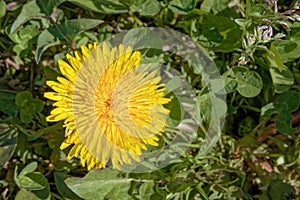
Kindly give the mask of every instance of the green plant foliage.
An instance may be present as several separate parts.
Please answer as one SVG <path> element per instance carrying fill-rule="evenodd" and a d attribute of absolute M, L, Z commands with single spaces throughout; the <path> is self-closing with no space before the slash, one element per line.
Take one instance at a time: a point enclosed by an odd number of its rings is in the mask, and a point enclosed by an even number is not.
<path fill-rule="evenodd" d="M 0 189 L 1 199 L 33 200 L 46 199 L 107 199 L 162 200 L 203 199 L 289 200 L 299 199 L 300 147 L 300 18 L 299 1 L 267 0 L 234 0 L 48 0 L 30 0 L 26 1 L 0 0 Z M 141 62 L 144 67 L 150 64 L 149 69 L 175 70 L 188 82 L 191 90 L 183 91 L 184 95 L 194 94 L 193 98 L 179 97 L 175 92 L 181 92 L 182 84 L 181 78 L 165 75 L 172 79 L 166 85 L 165 96 L 171 98 L 170 102 L 163 106 L 171 111 L 166 119 L 168 126 L 160 138 L 158 147 L 147 146 L 149 152 L 171 144 L 174 138 L 179 138 L 185 141 L 188 137 L 192 138 L 192 144 L 176 159 L 163 168 L 149 172 L 139 173 L 118 171 L 111 168 L 86 170 L 79 158 L 67 159 L 72 146 L 61 151 L 60 147 L 65 138 L 64 122 L 47 122 L 46 118 L 53 108 L 53 102 L 44 97 L 44 93 L 52 90 L 45 83 L 49 80 L 56 81 L 58 76 L 62 77 L 58 64 L 59 59 L 67 61 L 66 54 L 74 55 L 75 50 L 80 50 L 81 46 L 96 42 L 100 43 L 120 33 L 124 34 L 121 43 L 140 50 L 143 58 Z M 142 166 L 152 169 L 172 156 L 167 148 L 158 156 L 144 161 Z M 224 127 L 215 133 L 210 129 L 215 118 L 224 117 Z M 198 48 L 202 50 L 201 54 L 189 54 L 191 62 L 182 58 L 189 53 L 186 47 Z M 197 116 L 199 127 L 194 127 L 182 119 Z M 191 116 L 184 111 L 192 102 L 197 103 Z M 187 145 L 182 141 L 171 147 L 178 150 Z M 171 30 L 184 34 L 193 40 L 188 41 L 182 35 L 170 34 Z M 221 81 L 225 84 L 226 101 L 219 96 L 223 93 Z M 171 47 L 163 44 L 171 44 L 177 47 L 176 53 L 166 50 Z M 214 82 L 213 76 L 219 72 L 223 80 Z M 154 33 L 150 27 L 162 27 L 162 31 Z M 194 130 L 188 136 L 181 133 L 186 129 Z M 210 58 L 203 62 L 204 55 Z M 184 45 L 179 45 L 182 40 L 186 41 Z M 140 27 L 147 27 L 150 29 L 137 29 Z M 218 70 L 212 70 L 215 64 Z M 206 79 L 213 79 L 208 84 Z M 218 91 L 212 95 L 211 90 Z"/>
<path fill-rule="evenodd" d="M 110 169 L 106 169 L 101 171 L 95 170 L 90 171 L 84 178 L 69 178 L 65 181 L 68 187 L 78 195 L 82 198 L 89 199 L 132 199 L 127 193 L 130 187 L 130 182 L 135 180 L 131 178 L 121 178 L 119 172 L 115 170 Z"/>
<path fill-rule="evenodd" d="M 6 124 L 0 124 L 0 151 L 1 155 L 0 160 L 0 169 L 2 169 L 3 165 L 11 158 L 13 154 L 17 144 L 17 129 L 14 127 L 10 125 Z"/>

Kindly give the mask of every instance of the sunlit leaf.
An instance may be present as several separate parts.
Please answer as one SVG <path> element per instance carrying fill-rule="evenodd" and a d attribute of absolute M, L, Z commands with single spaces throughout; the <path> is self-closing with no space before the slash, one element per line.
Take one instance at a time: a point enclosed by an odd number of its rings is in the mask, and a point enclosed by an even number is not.
<path fill-rule="evenodd" d="M 69 178 L 64 181 L 70 189 L 82 198 L 87 199 L 97 199 L 101 200 L 106 199 L 113 199 L 128 200 L 133 198 L 127 193 L 130 187 L 130 183 L 135 179 L 128 178 L 124 178 L 120 177 L 120 173 L 118 171 L 111 169 L 106 169 L 102 170 L 93 170 L 88 173 L 85 177 L 81 178 Z"/>

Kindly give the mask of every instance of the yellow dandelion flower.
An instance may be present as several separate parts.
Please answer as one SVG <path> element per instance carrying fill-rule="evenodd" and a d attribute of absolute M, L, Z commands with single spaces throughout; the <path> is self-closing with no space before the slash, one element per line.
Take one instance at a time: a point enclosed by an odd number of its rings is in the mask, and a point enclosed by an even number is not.
<path fill-rule="evenodd" d="M 64 120 L 65 134 L 66 139 L 61 145 L 61 149 L 73 145 L 67 157 L 70 159 L 79 155 L 83 166 L 87 163 L 88 171 L 94 167 L 103 168 L 110 162 L 114 168 L 119 168 L 123 164 L 131 164 L 131 159 L 138 161 L 143 149 L 147 151 L 147 145 L 157 146 L 158 136 L 162 134 L 166 125 L 165 116 L 169 111 L 162 106 L 171 100 L 164 97 L 165 86 L 160 84 L 161 78 L 158 74 L 157 70 L 150 72 L 147 71 L 148 67 L 140 68 L 141 54 L 139 51 L 132 51 L 132 48 L 121 45 L 111 49 L 105 41 L 101 46 L 96 43 L 81 47 L 81 52 L 75 50 L 73 57 L 69 54 L 66 55 L 68 63 L 62 60 L 57 61 L 61 72 L 64 77 L 58 77 L 56 81 L 47 81 L 47 85 L 51 87 L 54 91 L 45 93 L 46 98 L 56 101 L 53 105 L 55 107 L 47 118 L 47 121 L 52 122 Z"/>

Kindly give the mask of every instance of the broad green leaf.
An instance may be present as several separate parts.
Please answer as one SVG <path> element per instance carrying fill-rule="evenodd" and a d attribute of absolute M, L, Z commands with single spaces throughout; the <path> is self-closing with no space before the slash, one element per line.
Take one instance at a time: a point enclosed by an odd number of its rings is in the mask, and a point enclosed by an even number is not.
<path fill-rule="evenodd" d="M 169 10 L 170 9 L 174 12 L 180 14 L 187 14 L 193 10 L 195 5 L 195 0 L 171 0 L 168 6 Z"/>
<path fill-rule="evenodd" d="M 147 34 L 147 33 L 146 29 L 131 29 L 133 30 L 129 30 L 126 34 L 123 39 L 123 44 L 126 46 L 132 46 L 134 48 L 136 44 L 143 41 L 143 39 Z"/>
<path fill-rule="evenodd" d="M 280 112 L 275 118 L 275 127 L 282 133 L 291 134 L 295 133 L 296 129 L 291 127 L 291 122 L 293 118 L 293 115 L 289 113 L 285 112 Z"/>
<path fill-rule="evenodd" d="M 12 25 L 10 32 L 11 34 L 15 32 L 19 27 L 29 20 L 37 16 L 46 16 L 42 13 L 40 8 L 34 0 L 27 3 L 23 6 L 21 11 L 17 18 Z"/>
<path fill-rule="evenodd" d="M 228 0 L 217 0 L 213 1 L 209 0 L 204 0 L 201 4 L 201 10 L 207 12 L 214 11 L 213 13 L 215 14 L 226 9 L 228 4 Z"/>
<path fill-rule="evenodd" d="M 15 99 L 16 105 L 19 105 L 17 106 L 22 107 L 26 105 L 26 104 L 23 103 L 29 101 L 32 99 L 32 95 L 31 92 L 27 91 L 20 91 L 22 92 L 18 92 L 18 94 L 17 94 Z"/>
<path fill-rule="evenodd" d="M 266 54 L 267 56 L 268 61 L 269 59 L 270 65 L 270 66 L 277 69 L 281 72 L 283 69 L 283 62 L 281 58 L 281 56 L 276 47 L 272 44 L 270 46 L 270 50 L 268 51 L 271 51 Z"/>
<path fill-rule="evenodd" d="M 16 31 L 19 27 L 31 19 L 35 17 L 40 17 L 38 18 L 45 16 L 50 16 L 52 12 L 53 8 L 54 8 L 64 1 L 65 0 L 50 0 L 46 1 L 40 0 L 34 0 L 27 3 L 23 6 L 21 11 L 17 18 L 14 22 L 11 28 L 10 33 L 12 33 Z"/>
<path fill-rule="evenodd" d="M 37 168 L 37 162 L 33 162 L 24 167 L 21 171 L 18 176 L 18 169 L 16 166 L 14 176 L 14 180 L 21 190 L 22 189 L 26 189 L 31 191 L 35 195 L 36 199 L 46 199 L 46 200 L 50 199 L 50 187 L 48 181 L 44 175 L 42 173 L 38 172 L 34 172 Z"/>
<path fill-rule="evenodd" d="M 76 5 L 86 9 L 105 14 L 112 14 L 127 13 L 129 10 L 128 6 L 125 4 L 120 0 L 84 0 L 86 1 L 78 0 L 66 0 L 72 3 L 76 4 Z"/>
<path fill-rule="evenodd" d="M 0 17 L 1 19 L 4 15 L 5 17 L 6 11 L 6 3 L 2 0 L 0 0 Z"/>
<path fill-rule="evenodd" d="M 276 180 L 271 182 L 267 189 L 267 193 L 271 200 L 288 200 L 296 198 L 296 193 L 295 189 L 291 185 L 280 180 Z"/>
<path fill-rule="evenodd" d="M 132 5 L 130 6 L 130 10 L 133 12 L 138 12 L 140 15 L 145 16 L 153 16 L 157 14 L 160 10 L 160 5 L 158 1 L 156 0 L 134 0 Z"/>
<path fill-rule="evenodd" d="M 39 62 L 41 56 L 44 51 L 50 47 L 53 46 L 60 44 L 61 39 L 62 40 L 66 40 L 68 43 L 72 43 L 73 39 L 80 33 L 85 30 L 93 28 L 103 22 L 102 20 L 91 19 L 87 19 L 81 18 L 82 19 L 67 20 L 65 21 L 61 24 L 53 26 L 45 30 L 39 35 L 37 43 L 37 46 L 35 58 L 36 62 Z"/>
<path fill-rule="evenodd" d="M 21 189 L 17 194 L 15 198 L 15 200 L 38 200 L 41 199 L 37 197 L 34 193 L 24 189 Z"/>
<path fill-rule="evenodd" d="M 300 43 L 298 40 L 294 41 L 290 40 L 276 40 L 271 44 L 278 50 L 280 58 L 281 58 L 283 62 L 293 61 L 295 59 L 299 58 L 300 54 Z"/>
<path fill-rule="evenodd" d="M 300 102 L 300 94 L 297 92 L 293 90 L 288 90 L 290 91 L 281 94 L 278 98 L 276 102 L 280 107 L 282 112 L 294 112 L 298 110 Z"/>
<path fill-rule="evenodd" d="M 270 72 L 273 83 L 275 87 L 275 92 L 280 93 L 286 92 L 294 83 L 294 76 L 292 72 L 291 72 L 289 68 L 284 65 L 282 70 L 281 72 L 278 68 L 270 67 Z"/>
<path fill-rule="evenodd" d="M 64 181 L 65 180 L 71 176 L 63 173 L 58 172 L 54 172 L 54 178 L 56 187 L 60 195 L 66 199 L 78 200 L 82 198 L 79 197 L 73 192 L 68 187 Z"/>
<path fill-rule="evenodd" d="M 32 172 L 22 176 L 18 177 L 18 178 L 17 182 L 20 188 L 31 190 L 41 190 L 45 188 L 46 188 L 47 184 L 47 180 L 44 176 L 44 175 L 39 172 Z"/>
<path fill-rule="evenodd" d="M 21 177 L 33 172 L 37 169 L 37 162 L 33 162 L 29 164 L 22 169 L 18 176 Z"/>
<path fill-rule="evenodd" d="M 69 178 L 64 181 L 70 189 L 74 192 L 80 197 L 86 199 L 99 199 L 97 200 L 110 199 L 128 200 L 133 199 L 128 193 L 131 183 L 135 179 L 128 178 L 124 178 L 120 177 L 120 175 L 118 171 L 111 169 L 106 169 L 102 170 L 93 170 L 88 173 L 85 177 L 81 178 Z"/>
<path fill-rule="evenodd" d="M 257 96 L 260 93 L 263 86 L 262 80 L 260 76 L 257 72 L 253 71 L 245 70 L 245 68 L 239 67 L 235 67 L 234 70 L 235 75 L 237 83 L 238 83 L 237 90 L 242 96 L 250 98 L 253 97 Z"/>
<path fill-rule="evenodd" d="M 242 32 L 241 27 L 228 17 L 214 15 L 210 13 L 206 13 L 200 10 L 194 10 L 195 14 L 199 15 L 199 18 L 192 23 L 191 24 L 191 33 L 192 37 L 200 42 L 204 47 L 213 49 L 215 51 L 226 52 L 230 52 L 237 48 L 241 47 L 242 36 Z"/>
<path fill-rule="evenodd" d="M 17 145 L 17 139 L 18 133 L 16 128 L 11 125 L 5 124 L 1 123 L 3 124 L 0 124 L 0 165 L 0 169 L 2 169 L 3 165 L 10 159 L 14 152 Z"/>
<path fill-rule="evenodd" d="M 42 13 L 47 14 L 45 15 L 50 16 L 52 12 L 53 8 L 57 7 L 59 5 L 66 0 L 46 0 L 48 1 L 42 0 L 36 0 L 37 5 L 40 7 Z"/>

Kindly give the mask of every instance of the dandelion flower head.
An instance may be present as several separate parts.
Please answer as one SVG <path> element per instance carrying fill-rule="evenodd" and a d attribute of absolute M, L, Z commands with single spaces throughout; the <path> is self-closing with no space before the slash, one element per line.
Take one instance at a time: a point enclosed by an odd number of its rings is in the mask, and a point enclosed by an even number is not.
<path fill-rule="evenodd" d="M 159 136 L 163 133 L 166 125 L 166 115 L 170 112 L 162 106 L 171 100 L 164 97 L 165 85 L 160 83 L 161 79 L 157 70 L 149 71 L 147 67 L 140 67 L 141 55 L 140 51 L 133 51 L 131 47 L 127 47 L 120 45 L 111 49 L 105 41 L 102 45 L 96 43 L 86 46 L 82 46 L 80 51 L 75 51 L 74 56 L 66 54 L 67 62 L 59 59 L 58 64 L 63 77 L 57 77 L 57 81 L 47 81 L 47 85 L 51 87 L 54 91 L 45 93 L 46 98 L 56 101 L 53 105 L 55 107 L 47 118 L 47 121 L 52 122 L 64 120 L 65 134 L 65 139 L 61 146 L 61 150 L 71 146 L 68 156 L 69 159 L 79 156 L 83 166 L 87 165 L 88 169 L 97 168 L 104 168 L 110 163 L 113 168 L 119 168 L 124 164 L 132 164 L 132 159 L 138 162 L 143 151 L 147 149 L 147 145 L 156 146 L 158 145 Z"/>

